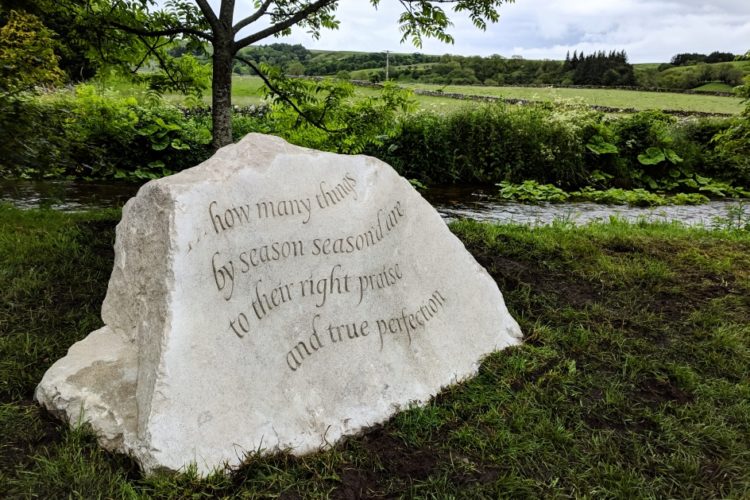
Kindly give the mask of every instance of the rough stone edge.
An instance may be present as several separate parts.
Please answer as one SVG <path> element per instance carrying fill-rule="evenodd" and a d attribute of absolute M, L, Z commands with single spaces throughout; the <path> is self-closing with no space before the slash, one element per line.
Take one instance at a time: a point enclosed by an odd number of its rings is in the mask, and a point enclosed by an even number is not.
<path fill-rule="evenodd" d="M 91 425 L 99 443 L 106 449 L 120 451 L 129 454 L 133 451 L 126 443 L 133 442 L 136 434 L 135 419 L 128 420 L 128 412 L 135 416 L 136 411 L 134 397 L 130 407 L 126 406 L 120 407 L 121 412 L 116 411 L 103 401 L 102 394 L 117 394 L 119 388 L 131 382 L 135 384 L 135 373 L 127 374 L 118 373 L 115 369 L 109 370 L 109 376 L 97 377 L 104 385 L 96 390 L 82 390 L 75 378 L 89 371 L 93 371 L 97 364 L 103 365 L 121 363 L 123 368 L 134 367 L 137 355 L 135 345 L 122 339 L 105 325 L 70 347 L 66 356 L 54 363 L 47 371 L 35 391 L 34 399 L 55 416 L 75 427 L 85 424 Z M 99 423 L 95 428 L 92 424 L 93 420 Z"/>
<path fill-rule="evenodd" d="M 148 262 L 155 269 L 154 261 L 165 268 L 162 273 L 166 278 L 162 282 L 142 280 L 143 274 L 131 270 L 129 278 L 123 271 L 128 269 L 127 258 L 121 251 L 134 213 L 143 218 L 143 209 L 150 206 L 144 201 L 150 198 L 159 213 L 169 213 L 168 219 L 156 218 L 167 227 L 134 236 L 141 242 L 129 244 L 137 248 L 153 248 L 161 244 L 160 256 L 169 256 L 174 230 L 174 198 L 172 190 L 179 191 L 182 184 L 192 181 L 192 172 L 184 171 L 172 177 L 172 182 L 152 181 L 142 186 L 137 195 L 125 205 L 121 221 L 118 225 L 115 246 L 115 263 L 102 309 L 102 315 L 106 325 L 72 346 L 67 356 L 58 361 L 48 372 L 74 353 L 76 346 L 84 343 L 96 334 L 102 332 L 136 343 L 138 355 L 134 361 L 138 364 L 137 393 L 137 427 L 134 433 L 124 432 L 113 438 L 113 433 L 103 426 L 94 427 L 99 443 L 106 449 L 125 453 L 135 458 L 146 473 L 164 469 L 155 462 L 154 450 L 146 449 L 141 443 L 147 440 L 147 427 L 154 390 L 159 373 L 163 371 L 161 352 L 166 339 L 164 325 L 169 324 L 171 296 L 169 292 L 174 281 L 171 259 L 164 259 Z M 485 358 L 498 351 L 522 343 L 522 332 L 515 319 L 510 315 L 502 292 L 484 267 L 479 264 L 463 243 L 446 225 L 445 230 L 455 245 L 465 252 L 471 265 L 497 290 L 502 301 L 502 311 L 512 322 L 505 332 L 498 331 L 498 335 L 507 335 L 508 343 L 498 343 L 464 371 L 452 373 L 449 381 L 428 393 L 403 404 L 392 404 L 394 412 L 336 438 L 336 443 L 365 434 L 373 427 L 388 421 L 396 413 L 414 406 L 424 406 L 444 389 L 476 377 Z M 278 154 L 293 154 L 338 155 L 290 144 L 282 138 L 260 134 L 249 134 L 239 142 L 222 148 L 212 157 L 189 170 L 210 169 L 215 162 L 226 162 L 232 164 L 225 177 L 229 178 L 244 168 L 263 168 L 257 162 L 238 156 L 248 148 L 246 143 L 263 144 L 252 151 Z M 89 417 L 102 407 L 97 399 L 81 393 L 81 389 L 71 384 L 54 387 L 45 387 L 46 374 L 37 389 L 35 398 L 52 413 L 62 417 L 70 423 L 92 421 Z M 150 315 L 141 307 L 136 318 L 127 318 L 119 314 L 125 310 L 116 306 L 117 300 L 128 299 L 129 294 L 116 294 L 121 290 L 133 290 L 116 283 L 134 279 L 137 284 L 162 288 L 162 311 L 152 316 L 161 320 L 160 335 L 154 335 L 152 326 L 144 331 L 144 318 Z M 202 472 L 229 471 L 242 465 L 244 458 L 236 465 L 225 464 L 208 470 L 193 462 Z M 395 175 L 400 177 L 393 167 L 377 158 L 365 155 L 356 155 L 392 170 Z M 430 210 L 435 210 L 406 179 L 400 179 Z M 299 456 L 311 454 L 331 446 L 326 441 L 317 449 L 292 454 Z M 264 454 L 285 450 L 275 449 L 259 450 Z M 164 239 L 149 239 L 152 233 L 160 234 Z M 147 302 L 146 311 L 152 310 L 153 302 Z M 59 402 L 67 399 L 67 403 L 59 406 Z M 432 216 L 440 218 L 436 210 Z"/>
<path fill-rule="evenodd" d="M 102 448 L 134 456 L 146 470 L 152 467 L 152 450 L 146 449 L 149 416 L 155 385 L 162 368 L 162 350 L 171 318 L 170 307 L 174 278 L 169 257 L 174 228 L 173 199 L 170 190 L 157 181 L 152 181 L 141 187 L 137 195 L 124 206 L 122 218 L 116 229 L 114 265 L 101 311 L 105 325 L 72 346 L 66 355 L 48 369 L 35 391 L 35 399 L 51 413 L 74 426 L 89 423 Z M 136 373 L 133 408 L 103 404 L 105 393 L 111 393 L 127 380 L 117 380 L 117 373 L 102 373 L 103 383 L 96 392 L 75 382 L 100 362 L 113 362 L 119 359 Z M 134 414 L 135 421 L 127 424 L 124 414 Z M 135 249 L 138 255 L 126 255 L 125 247 Z M 135 223 L 148 212 L 147 223 Z M 134 290 L 148 290 L 144 296 L 135 295 Z M 121 433 L 113 430 L 120 425 Z"/>

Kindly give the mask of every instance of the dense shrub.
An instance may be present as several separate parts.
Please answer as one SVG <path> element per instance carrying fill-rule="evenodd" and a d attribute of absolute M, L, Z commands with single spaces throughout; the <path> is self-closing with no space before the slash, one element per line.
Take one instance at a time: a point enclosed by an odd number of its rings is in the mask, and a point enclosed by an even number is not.
<path fill-rule="evenodd" d="M 445 116 L 426 112 L 396 115 L 396 110 L 409 102 L 398 92 L 384 92 L 382 96 L 353 102 L 344 92 L 333 107 L 329 98 L 297 103 L 311 116 L 325 117 L 316 128 L 304 120 L 292 109 L 284 104 L 236 111 L 232 121 L 236 140 L 250 132 L 273 133 L 302 146 L 348 153 L 364 151 L 391 164 L 405 177 L 427 184 L 508 182 L 517 184 L 531 180 L 572 191 L 588 185 L 602 190 L 617 188 L 724 195 L 742 193 L 734 187 L 750 187 L 749 111 L 735 119 L 692 119 L 680 121 L 657 110 L 613 118 L 577 102 L 550 102 L 524 106 L 500 104 L 470 106 Z M 142 179 L 162 176 L 198 164 L 210 155 L 210 110 L 198 107 L 187 111 L 154 99 L 149 102 L 103 94 L 84 84 L 73 91 L 40 97 L 18 96 L 0 101 L 0 124 L 5 136 L 0 145 L 0 176 L 36 178 Z"/>
<path fill-rule="evenodd" d="M 466 108 L 447 116 L 422 113 L 408 116 L 402 120 L 400 133 L 378 148 L 368 151 L 390 163 L 407 177 L 413 177 L 429 183 L 462 182 L 498 182 L 504 180 L 516 182 L 531 179 L 563 185 L 577 185 L 585 182 L 584 158 L 587 154 L 584 139 L 594 133 L 600 116 L 593 112 L 575 107 L 568 109 L 557 109 L 551 105 L 520 107 L 499 104 Z"/>
<path fill-rule="evenodd" d="M 730 126 L 716 135 L 713 140 L 716 146 L 717 153 L 721 161 L 728 166 L 732 175 L 750 186 L 750 75 L 744 78 L 745 84 L 737 88 L 737 93 L 745 99 L 745 108 L 739 117 L 733 119 Z M 750 56 L 750 50 L 745 56 Z"/>
<path fill-rule="evenodd" d="M 519 107 L 507 105 L 476 106 L 445 116 L 423 113 L 402 117 L 400 132 L 378 147 L 370 147 L 367 152 L 387 161 L 405 176 L 426 183 L 493 183 L 532 180 L 569 189 L 592 185 L 602 188 L 644 188 L 653 190 L 711 192 L 716 180 L 750 187 L 750 179 L 745 175 L 746 161 L 738 155 L 734 158 L 723 150 L 715 138 L 727 130 L 734 130 L 732 120 L 694 119 L 681 122 L 659 111 L 646 111 L 623 117 L 609 118 L 582 105 L 563 102 Z M 723 183 L 721 190 L 728 191 Z"/>
<path fill-rule="evenodd" d="M 0 107 L 0 119 L 7 139 L 0 145 L 0 173 L 33 178 L 73 176 L 87 178 L 147 178 L 160 176 L 194 165 L 209 155 L 210 131 L 202 124 L 186 118 L 178 108 L 165 104 L 142 105 L 132 98 L 116 98 L 99 94 L 91 86 L 79 86 L 75 92 L 52 98 L 19 98 Z"/>

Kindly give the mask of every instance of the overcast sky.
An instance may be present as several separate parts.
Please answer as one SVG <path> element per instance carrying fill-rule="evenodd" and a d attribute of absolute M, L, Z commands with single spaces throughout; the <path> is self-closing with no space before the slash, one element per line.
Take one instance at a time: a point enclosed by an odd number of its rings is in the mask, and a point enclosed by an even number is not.
<path fill-rule="evenodd" d="M 397 20 L 402 8 L 398 0 L 383 0 L 376 11 L 367 0 L 341 0 L 337 15 L 342 24 L 337 31 L 324 31 L 319 41 L 313 40 L 298 28 L 290 38 L 265 40 L 262 44 L 278 41 L 302 44 L 309 49 L 413 52 L 417 51 L 430 54 L 492 55 L 497 54 L 507 57 L 518 55 L 528 59 L 563 59 L 567 51 L 626 50 L 631 62 L 667 62 L 675 53 L 688 52 L 709 53 L 716 50 L 738 54 L 750 50 L 750 0 L 521 0 L 501 6 L 499 22 L 489 26 L 486 32 L 478 30 L 462 15 L 450 13 L 455 25 L 448 31 L 455 37 L 455 45 L 444 44 L 435 40 L 426 40 L 421 50 L 407 42 L 401 45 Z M 236 18 L 252 10 L 252 0 L 238 0 Z"/>

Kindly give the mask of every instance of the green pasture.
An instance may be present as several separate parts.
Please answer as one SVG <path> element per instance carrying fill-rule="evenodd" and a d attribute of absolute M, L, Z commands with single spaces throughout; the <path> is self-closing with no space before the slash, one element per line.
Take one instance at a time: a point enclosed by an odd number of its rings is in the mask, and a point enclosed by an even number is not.
<path fill-rule="evenodd" d="M 662 63 L 636 63 L 632 65 L 636 71 L 641 70 L 651 70 L 658 69 L 658 68 Z"/>
<path fill-rule="evenodd" d="M 438 85 L 398 83 L 405 88 L 438 91 L 461 94 L 533 100 L 578 99 L 589 105 L 596 105 L 616 108 L 655 109 L 662 109 L 716 113 L 739 113 L 743 107 L 741 98 L 719 96 L 606 89 L 539 88 Z M 233 104 L 240 106 L 254 105 L 263 102 L 262 92 L 263 82 L 258 76 L 234 76 L 232 90 Z M 416 100 L 420 109 L 442 113 L 446 113 L 467 105 L 476 105 L 476 103 L 449 98 L 417 95 Z M 108 80 L 98 85 L 120 95 L 144 96 L 149 92 L 145 86 L 137 86 L 121 80 Z M 176 94 L 170 94 L 164 97 L 169 101 L 190 105 L 195 103 L 194 99 Z M 357 86 L 355 95 L 364 97 L 377 95 L 378 89 Z M 210 92 L 206 92 L 202 99 L 202 104 L 210 104 Z"/>
<path fill-rule="evenodd" d="M 536 88 L 524 87 L 504 87 L 436 85 L 399 83 L 403 87 L 411 89 L 420 89 L 474 95 L 533 100 L 579 99 L 589 105 L 596 105 L 616 108 L 655 109 L 662 109 L 716 113 L 739 113 L 742 109 L 742 102 L 740 98 L 719 96 L 606 89 Z M 233 102 L 238 105 L 256 104 L 261 102 L 261 93 L 262 81 L 257 77 L 244 76 L 233 78 Z M 442 112 L 448 112 L 466 105 L 466 102 L 450 98 L 426 96 L 415 96 L 420 109 Z M 370 88 L 358 87 L 355 92 L 360 96 L 373 96 L 379 91 Z"/>
<path fill-rule="evenodd" d="M 455 223 L 450 227 L 492 276 L 524 333 L 524 344 L 487 356 L 476 377 L 441 392 L 423 407 L 407 408 L 367 433 L 302 458 L 283 453 L 263 457 L 252 454 L 239 470 L 200 479 L 192 472 L 144 477 L 129 458 L 101 451 L 86 428 L 70 429 L 40 409 L 32 399 L 35 386 L 49 365 L 65 354 L 70 345 L 101 325 L 99 313 L 113 261 L 112 245 L 118 211 L 61 214 L 50 211 L 21 211 L 0 205 L 0 474 L 0 496 L 11 498 L 287 498 L 748 498 L 750 491 L 750 217 L 745 211 L 718 222 L 719 230 L 689 229 L 676 225 L 608 223 L 576 228 L 561 222 L 550 227 L 496 226 L 471 222 Z M 470 330 L 455 333 L 471 340 Z"/>
<path fill-rule="evenodd" d="M 743 109 L 741 98 L 661 92 L 653 92 L 611 89 L 546 88 L 526 87 L 502 87 L 412 84 L 406 83 L 402 85 L 406 88 L 474 95 L 533 100 L 578 99 L 589 105 L 596 105 L 622 109 L 633 108 L 638 110 L 655 109 L 737 114 Z"/>
<path fill-rule="evenodd" d="M 722 65 L 729 65 L 742 71 L 745 75 L 750 74 L 750 61 L 731 61 L 727 62 L 706 64 L 705 63 L 694 65 L 678 66 L 666 69 L 662 72 L 665 74 L 675 73 L 676 74 L 697 70 L 702 66 L 706 66 L 710 67 Z"/>
<path fill-rule="evenodd" d="M 699 92 L 733 92 L 733 87 L 725 83 L 719 82 L 710 82 L 695 88 L 692 90 Z"/>

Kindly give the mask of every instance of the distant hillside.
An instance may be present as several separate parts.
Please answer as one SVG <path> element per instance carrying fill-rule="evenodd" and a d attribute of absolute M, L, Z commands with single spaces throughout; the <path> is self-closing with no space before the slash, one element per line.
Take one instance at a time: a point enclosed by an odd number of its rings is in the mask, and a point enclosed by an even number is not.
<path fill-rule="evenodd" d="M 254 61 L 281 67 L 286 73 L 294 75 L 333 76 L 378 82 L 386 80 L 386 65 L 389 80 L 448 85 L 482 85 L 629 86 L 649 88 L 680 89 L 713 92 L 727 92 L 742 82 L 742 78 L 750 73 L 750 60 L 710 63 L 689 64 L 696 59 L 712 60 L 710 56 L 695 54 L 680 54 L 674 57 L 681 65 L 665 63 L 630 64 L 624 51 L 568 55 L 564 61 L 548 60 L 528 60 L 517 57 L 507 58 L 497 55 L 487 57 L 447 55 L 429 55 L 418 53 L 401 53 L 309 50 L 301 45 L 273 44 L 265 46 L 253 46 L 242 50 L 241 56 Z M 237 61 L 235 68 L 236 74 L 252 74 L 252 69 Z M 725 58 L 732 55 L 720 53 Z"/>
<path fill-rule="evenodd" d="M 656 87 L 676 89 L 698 89 L 710 83 L 723 83 L 725 90 L 741 84 L 743 77 L 750 74 L 750 60 L 712 63 L 702 63 L 687 65 L 675 66 L 667 63 L 655 65 L 635 65 L 636 73 L 640 85 L 646 87 Z"/>

